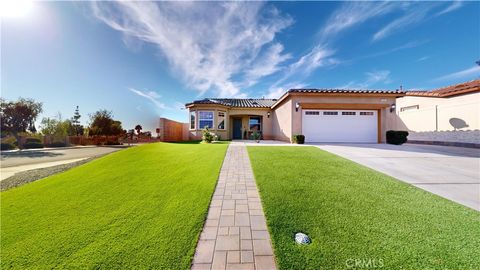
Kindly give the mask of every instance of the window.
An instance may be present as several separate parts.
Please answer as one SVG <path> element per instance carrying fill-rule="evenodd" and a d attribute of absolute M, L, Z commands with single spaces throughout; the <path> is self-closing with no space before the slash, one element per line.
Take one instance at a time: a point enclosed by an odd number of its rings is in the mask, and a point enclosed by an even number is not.
<path fill-rule="evenodd" d="M 261 131 L 261 118 L 259 117 L 250 117 L 249 122 L 249 126 L 250 130 L 255 131 L 253 130 L 260 131 Z"/>
<path fill-rule="evenodd" d="M 219 130 L 224 130 L 225 128 L 225 112 L 218 112 L 217 123 L 218 123 L 217 128 Z"/>
<path fill-rule="evenodd" d="M 324 110 L 323 115 L 338 115 L 338 112 L 334 111 L 325 111 Z"/>
<path fill-rule="evenodd" d="M 356 112 L 346 111 L 347 112 L 342 112 L 342 115 L 356 115 Z"/>
<path fill-rule="evenodd" d="M 374 113 L 372 112 L 360 112 L 360 115 L 364 116 L 369 115 L 374 115 Z"/>
<path fill-rule="evenodd" d="M 213 128 L 213 117 L 214 115 L 212 111 L 199 111 L 198 114 L 199 119 L 199 123 L 198 127 L 199 129 L 203 129 L 206 127 L 211 128 L 209 129 Z"/>
<path fill-rule="evenodd" d="M 400 109 L 401 112 L 411 110 L 415 110 L 419 109 L 419 105 L 414 105 L 410 106 L 402 107 Z"/>
<path fill-rule="evenodd" d="M 190 111 L 190 129 L 195 129 L 195 124 L 196 112 L 194 111 Z"/>
<path fill-rule="evenodd" d="M 306 110 L 305 115 L 319 115 L 319 112 L 317 111 L 307 111 Z"/>

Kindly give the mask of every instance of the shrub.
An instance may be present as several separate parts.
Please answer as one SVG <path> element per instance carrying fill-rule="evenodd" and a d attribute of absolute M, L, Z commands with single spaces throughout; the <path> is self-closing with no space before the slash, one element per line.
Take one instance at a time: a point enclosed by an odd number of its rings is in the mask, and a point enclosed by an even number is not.
<path fill-rule="evenodd" d="M 252 135 L 253 139 L 257 141 L 259 141 L 261 137 L 261 134 L 259 132 L 255 131 L 254 131 Z"/>
<path fill-rule="evenodd" d="M 293 143 L 300 144 L 304 144 L 305 140 L 305 136 L 300 134 L 296 134 L 295 136 L 294 134 L 292 138 L 293 142 Z"/>
<path fill-rule="evenodd" d="M 206 143 L 211 143 L 214 139 L 214 138 L 213 134 L 209 131 L 208 127 L 205 127 L 202 131 L 203 135 L 202 136 L 202 141 Z"/>
<path fill-rule="evenodd" d="M 37 142 L 28 142 L 26 143 L 22 146 L 26 149 L 42 148 L 44 147 L 43 143 Z"/>
<path fill-rule="evenodd" d="M 1 145 L 0 151 L 1 150 L 10 150 L 15 149 L 15 145 L 14 145 L 11 143 L 6 142 L 2 142 Z"/>
<path fill-rule="evenodd" d="M 406 142 L 407 142 L 407 137 L 409 133 L 406 131 L 398 131 L 390 130 L 386 132 L 386 139 L 387 143 L 396 145 L 400 145 Z"/>
<path fill-rule="evenodd" d="M 107 141 L 106 141 L 104 145 L 121 145 L 121 143 L 119 141 L 109 140 Z"/>
<path fill-rule="evenodd" d="M 61 142 L 57 141 L 58 142 L 54 142 L 47 145 L 50 147 L 65 147 L 67 146 L 65 142 Z"/>
<path fill-rule="evenodd" d="M 30 143 L 40 143 L 41 145 L 42 141 L 38 138 L 30 137 L 25 139 L 25 144 Z"/>

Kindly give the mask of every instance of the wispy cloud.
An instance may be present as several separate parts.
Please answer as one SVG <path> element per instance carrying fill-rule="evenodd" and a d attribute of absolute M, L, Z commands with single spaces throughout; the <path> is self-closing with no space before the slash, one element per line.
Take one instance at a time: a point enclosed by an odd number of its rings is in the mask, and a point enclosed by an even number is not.
<path fill-rule="evenodd" d="M 106 2 L 96 2 L 91 4 L 94 15 L 112 28 L 123 33 L 129 43 L 134 39 L 156 45 L 162 55 L 168 62 L 174 74 L 183 79 L 187 86 L 196 90 L 201 94 L 212 89 L 218 96 L 242 96 L 239 86 L 254 84 L 261 78 L 277 72 L 280 64 L 288 58 L 288 54 L 283 54 L 283 46 L 275 41 L 275 36 L 281 31 L 292 24 L 293 20 L 287 15 L 282 14 L 271 5 L 259 2 L 240 3 L 236 2 L 209 3 L 203 2 L 148 2 L 123 1 L 114 3 Z M 267 66 L 257 66 L 262 60 L 269 61 Z M 246 71 L 253 70 L 259 71 L 258 75 Z"/>
<path fill-rule="evenodd" d="M 449 74 L 433 79 L 433 81 L 439 82 L 442 81 L 447 81 L 460 80 L 460 79 L 464 80 L 471 79 L 480 78 L 480 66 L 474 66 L 460 71 Z"/>
<path fill-rule="evenodd" d="M 436 16 L 439 16 L 444 14 L 449 13 L 458 9 L 462 7 L 463 5 L 464 4 L 460 1 L 454 1 L 452 4 L 447 7 L 436 14 Z"/>
<path fill-rule="evenodd" d="M 148 100 L 158 108 L 161 109 L 165 109 L 168 107 L 163 103 L 158 100 L 162 97 L 159 94 L 153 91 L 143 91 L 132 88 L 128 88 L 128 90 L 136 94 L 137 95 L 147 99 Z"/>
<path fill-rule="evenodd" d="M 358 82 L 359 81 L 351 81 L 344 85 L 337 88 L 344 89 L 366 89 L 371 87 L 380 83 L 386 84 L 391 83 L 390 73 L 392 73 L 388 70 L 380 70 L 378 71 L 366 72 L 365 75 L 366 78 L 362 81 Z"/>
<path fill-rule="evenodd" d="M 257 83 L 259 79 L 264 77 L 275 73 L 281 69 L 280 64 L 287 60 L 291 58 L 291 54 L 282 54 L 283 48 L 282 44 L 276 43 L 270 47 L 264 55 L 257 60 L 255 64 L 253 64 L 251 68 L 246 71 L 246 83 L 248 87 Z"/>
<path fill-rule="evenodd" d="M 304 88 L 308 85 L 303 83 L 297 82 L 292 82 L 294 83 L 284 84 L 286 85 L 272 87 L 269 89 L 266 97 L 269 98 L 278 98 L 286 92 L 287 90 L 297 88 Z"/>
<path fill-rule="evenodd" d="M 377 41 L 384 38 L 409 26 L 423 21 L 427 14 L 432 9 L 433 5 L 428 4 L 421 4 L 423 5 L 418 5 L 414 8 L 407 10 L 405 15 L 398 18 L 394 20 L 382 28 L 373 35 L 372 40 Z"/>
<path fill-rule="evenodd" d="M 429 56 L 425 56 L 421 57 L 416 60 L 417 62 L 421 62 L 426 60 L 430 58 Z"/>
<path fill-rule="evenodd" d="M 327 21 L 326 25 L 321 29 L 320 34 L 323 39 L 339 34 L 339 33 L 373 18 L 387 14 L 396 9 L 401 3 L 395 2 L 346 2 L 338 10 L 333 13 Z"/>

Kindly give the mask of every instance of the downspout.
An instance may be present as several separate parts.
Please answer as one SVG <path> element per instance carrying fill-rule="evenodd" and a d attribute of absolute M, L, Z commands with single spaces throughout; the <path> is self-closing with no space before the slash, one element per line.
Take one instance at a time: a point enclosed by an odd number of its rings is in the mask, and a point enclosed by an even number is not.
<path fill-rule="evenodd" d="M 435 131 L 439 132 L 438 131 L 438 105 L 435 105 L 435 126 L 436 124 Z"/>

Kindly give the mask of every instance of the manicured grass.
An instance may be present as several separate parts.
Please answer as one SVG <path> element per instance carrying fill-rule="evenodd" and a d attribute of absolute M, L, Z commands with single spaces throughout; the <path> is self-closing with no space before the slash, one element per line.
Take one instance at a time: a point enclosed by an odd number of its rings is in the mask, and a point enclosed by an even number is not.
<path fill-rule="evenodd" d="M 29 269 L 33 268 L 42 269 L 62 268 L 77 269 L 188 269 L 191 261 L 228 144 L 179 144 L 157 143 L 120 151 L 55 176 L 1 193 L 1 268 Z"/>
<path fill-rule="evenodd" d="M 260 193 L 279 266 L 284 269 L 480 269 L 480 213 L 399 181 L 380 173 L 314 147 L 249 147 L 248 149 Z M 306 232 L 312 239 L 312 244 L 305 246 L 296 245 L 293 240 L 295 232 Z M 349 268 L 356 263 L 357 267 Z"/>

